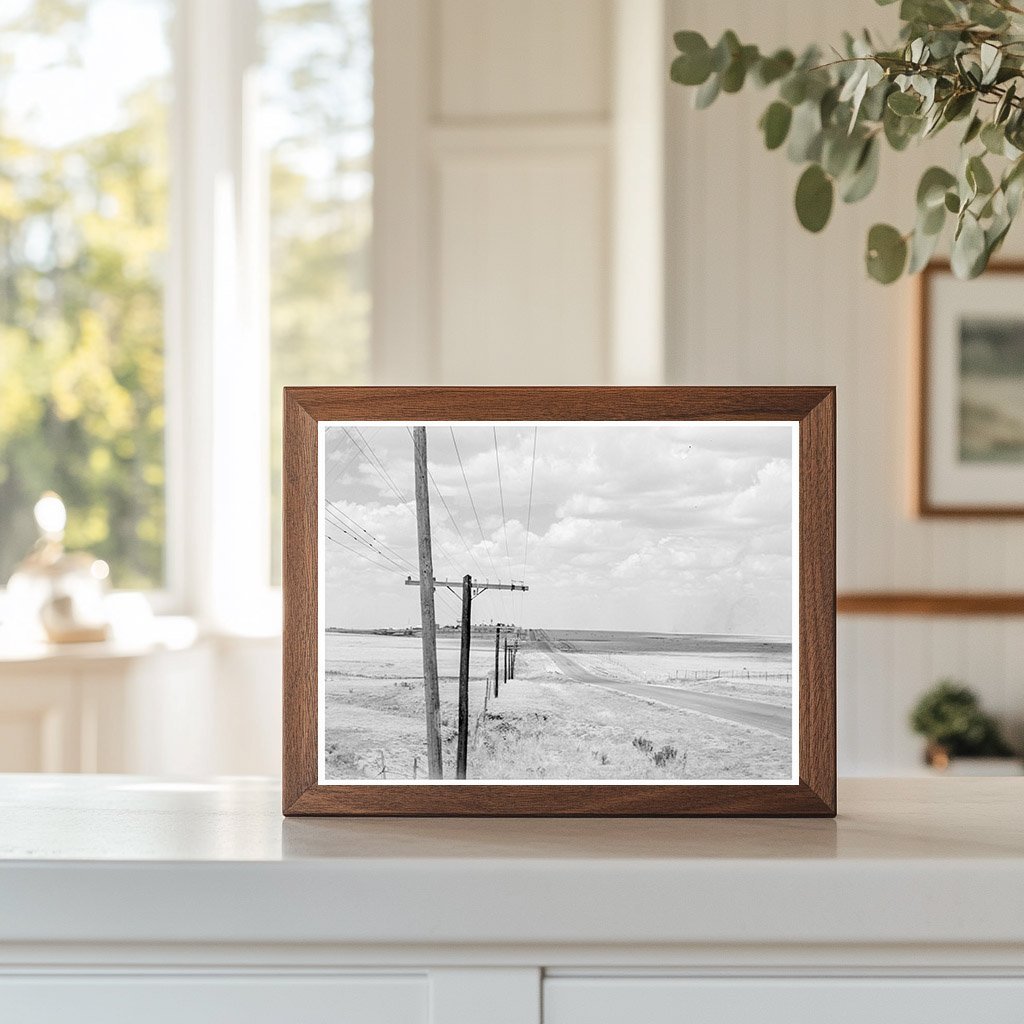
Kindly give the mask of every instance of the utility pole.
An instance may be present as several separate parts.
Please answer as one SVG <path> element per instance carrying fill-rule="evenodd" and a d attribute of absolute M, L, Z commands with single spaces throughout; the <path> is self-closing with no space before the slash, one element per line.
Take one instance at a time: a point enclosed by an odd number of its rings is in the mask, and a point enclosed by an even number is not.
<path fill-rule="evenodd" d="M 433 592 L 435 587 L 442 586 L 452 589 L 458 586 L 462 586 L 462 605 L 457 758 L 457 779 L 465 778 L 468 742 L 469 700 L 469 671 L 472 628 L 471 609 L 473 600 L 486 590 L 528 591 L 529 587 L 521 583 L 492 583 L 488 581 L 476 581 L 468 574 L 460 581 L 430 579 L 431 634 L 434 635 L 433 618 Z M 424 600 L 422 549 L 421 545 L 421 578 L 417 581 L 408 576 L 405 582 L 407 586 L 420 586 L 422 609 Z M 435 701 L 437 692 L 436 642 L 432 642 Z M 497 672 L 498 643 L 496 639 L 495 670 L 495 698 L 498 694 Z M 419 476 L 417 475 L 417 507 L 419 510 Z M 439 705 L 438 701 L 434 720 L 439 722 Z M 429 559 L 429 521 L 428 517 L 427 553 Z M 440 760 L 439 728 L 437 729 L 438 755 Z M 426 666 L 426 643 L 424 639 L 424 662 Z M 424 494 L 424 507 L 428 507 L 426 494 Z M 428 709 L 428 735 L 429 739 L 430 718 Z M 500 638 L 501 624 L 497 624 Z M 424 455 L 424 476 L 426 464 Z"/>
<path fill-rule="evenodd" d="M 502 624 L 498 622 L 496 626 L 495 643 L 495 662 L 494 685 L 494 696 L 498 697 L 499 661 L 500 641 Z"/>
<path fill-rule="evenodd" d="M 509 671 L 509 651 L 507 633 L 504 639 L 504 663 L 503 684 L 507 686 Z"/>
<path fill-rule="evenodd" d="M 469 715 L 469 678 L 471 630 L 472 578 L 468 573 L 463 578 L 461 627 L 461 641 L 459 687 L 459 700 L 456 777 L 460 779 L 466 779 Z"/>
<path fill-rule="evenodd" d="M 426 426 L 414 426 L 413 430 L 416 510 L 420 579 L 421 634 L 423 659 L 428 775 L 430 779 L 443 779 L 440 730 L 439 694 L 436 644 L 436 628 L 429 506 L 426 437 Z"/>

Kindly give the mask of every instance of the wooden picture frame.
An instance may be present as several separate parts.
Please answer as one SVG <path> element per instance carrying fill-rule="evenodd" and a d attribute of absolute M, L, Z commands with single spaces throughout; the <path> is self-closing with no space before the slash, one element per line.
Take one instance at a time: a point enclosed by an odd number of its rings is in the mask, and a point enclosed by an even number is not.
<path fill-rule="evenodd" d="M 958 281 L 953 275 L 948 261 L 933 261 L 920 273 L 917 284 L 917 334 L 915 350 L 916 406 L 912 503 L 915 514 L 923 518 L 1000 518 L 1024 516 L 1024 461 L 998 467 L 979 458 L 976 465 L 956 465 L 953 404 L 957 398 L 953 377 L 957 370 L 953 364 L 959 355 L 952 348 L 948 321 L 951 312 L 960 312 L 962 333 L 967 314 L 987 319 L 996 291 L 1006 288 L 1005 307 L 990 314 L 993 320 L 1012 314 L 1024 332 L 1024 313 L 1017 313 L 1018 298 L 1007 286 L 1007 277 L 1020 278 L 1013 286 L 1019 290 L 1024 283 L 1024 261 L 1000 261 L 991 263 L 981 278 L 971 281 Z M 987 492 L 1002 485 L 992 475 L 1018 480 L 1014 496 L 1003 495 L 981 500 Z M 962 453 L 965 428 L 961 406 L 959 425 Z M 962 377 L 957 377 L 962 389 L 964 385 Z"/>
<path fill-rule="evenodd" d="M 422 816 L 832 816 L 836 815 L 835 631 L 835 393 L 832 387 L 551 387 L 529 388 L 367 387 L 304 387 L 284 389 L 283 539 L 283 812 L 287 815 Z M 321 454 L 318 449 L 322 425 L 371 422 L 386 425 L 469 421 L 495 425 L 495 437 L 504 424 L 620 424 L 659 425 L 664 422 L 752 424 L 788 421 L 794 425 L 794 461 L 799 469 L 794 495 L 794 538 L 798 540 L 793 650 L 796 657 L 793 781 L 784 783 L 565 782 L 534 785 L 512 782 L 351 784 L 321 781 L 319 737 L 319 583 Z"/>

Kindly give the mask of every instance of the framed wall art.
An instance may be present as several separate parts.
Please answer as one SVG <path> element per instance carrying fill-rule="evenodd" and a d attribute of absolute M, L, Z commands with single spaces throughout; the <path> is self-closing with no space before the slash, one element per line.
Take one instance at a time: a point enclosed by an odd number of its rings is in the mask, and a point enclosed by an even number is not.
<path fill-rule="evenodd" d="M 916 509 L 921 516 L 1024 516 L 1024 303 L 1024 263 L 991 264 L 982 277 L 969 281 L 957 280 L 946 263 L 934 263 L 924 270 L 919 283 L 918 394 Z"/>
<path fill-rule="evenodd" d="M 834 390 L 824 388 L 335 388 L 286 388 L 284 432 L 284 813 L 291 815 L 669 816 L 690 815 L 835 815 L 835 569 Z"/>

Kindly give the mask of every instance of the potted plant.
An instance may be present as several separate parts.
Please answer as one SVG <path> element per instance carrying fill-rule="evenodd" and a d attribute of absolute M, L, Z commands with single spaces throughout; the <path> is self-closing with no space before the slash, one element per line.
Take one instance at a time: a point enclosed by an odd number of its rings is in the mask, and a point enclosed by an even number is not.
<path fill-rule="evenodd" d="M 1004 774 L 1013 773 L 1005 759 L 1014 758 L 1014 753 L 1004 738 L 996 721 L 982 710 L 976 694 L 966 686 L 948 679 L 941 681 L 921 697 L 910 716 L 910 724 L 914 731 L 926 738 L 925 761 L 933 768 L 944 771 L 949 769 L 956 758 L 1002 759 L 996 767 Z"/>
<path fill-rule="evenodd" d="M 863 200 L 877 183 L 882 145 L 901 151 L 956 124 L 962 132 L 958 166 L 929 168 L 919 182 L 913 226 L 908 230 L 878 223 L 869 230 L 865 257 L 868 274 L 884 285 L 927 265 L 948 222 L 953 221 L 951 267 L 961 279 L 978 276 L 1001 245 L 1024 199 L 1024 0 L 900 0 L 898 43 L 879 46 L 865 30 L 858 38 L 848 33 L 828 52 L 813 46 L 798 56 L 786 48 L 766 55 L 727 30 L 713 47 L 699 33 L 684 30 L 674 35 L 679 54 L 670 66 L 673 81 L 696 88 L 696 107 L 707 107 L 722 93 L 735 93 L 749 83 L 775 91 L 758 124 L 769 151 L 785 146 L 789 160 L 806 166 L 796 186 L 795 203 L 798 220 L 808 231 L 819 232 L 828 223 L 837 194 L 847 204 Z M 896 0 L 875 0 L 883 7 Z"/>

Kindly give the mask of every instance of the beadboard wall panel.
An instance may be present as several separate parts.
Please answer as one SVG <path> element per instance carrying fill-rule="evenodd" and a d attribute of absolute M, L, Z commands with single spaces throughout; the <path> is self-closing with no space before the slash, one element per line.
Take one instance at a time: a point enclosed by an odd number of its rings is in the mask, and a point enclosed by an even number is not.
<path fill-rule="evenodd" d="M 609 0 L 451 0 L 441 0 L 437 5 L 438 113 L 443 120 L 474 119 L 608 117 L 611 91 L 611 5 Z"/>
<path fill-rule="evenodd" d="M 602 147 L 536 152 L 447 154 L 439 166 L 439 233 L 441 372 L 444 383 L 459 385 L 529 383 L 536 380 L 536 368 L 543 365 L 545 384 L 601 383 L 605 378 L 605 348 L 592 342 L 607 337 L 607 304 L 593 300 L 606 292 L 607 215 L 606 150 Z"/>
<path fill-rule="evenodd" d="M 612 0 L 382 0 L 375 8 L 375 36 L 383 67 L 376 86 L 376 130 L 382 141 L 375 195 L 374 381 L 378 383 L 525 384 L 608 384 L 612 357 L 613 262 L 611 249 L 616 207 L 612 178 L 616 140 L 613 111 L 617 82 L 612 50 L 617 9 Z M 412 103 L 395 94 L 387 69 L 401 73 L 406 66 L 419 69 Z M 658 64 L 662 25 L 659 9 L 645 68 Z M 662 0 L 632 0 L 640 10 Z M 660 275 L 658 251 L 649 258 Z M 660 144 L 661 132 L 656 124 L 651 136 Z"/>
<path fill-rule="evenodd" d="M 869 225 L 883 219 L 909 229 L 918 177 L 929 164 L 946 160 L 957 140 L 955 131 L 903 154 L 884 153 L 880 188 L 855 207 L 838 203 L 827 230 L 814 237 L 798 227 L 791 198 L 800 170 L 780 152 L 766 153 L 755 125 L 771 95 L 755 89 L 719 98 L 709 111 L 692 109 L 692 91 L 669 85 L 666 100 L 666 279 L 667 377 L 671 382 L 693 384 L 834 384 L 838 386 L 839 582 L 841 590 L 1024 590 L 1024 521 L 918 520 L 910 512 L 913 329 L 915 314 L 913 283 L 905 281 L 885 289 L 867 279 L 861 258 Z M 839 673 L 840 767 L 845 774 L 902 774 L 915 768 L 921 747 L 906 727 L 907 714 L 920 692 L 943 675 L 965 679 L 1019 734 L 1024 712 L 1024 619 L 928 619 L 859 617 L 840 619 Z M 743 40 L 767 47 L 837 41 L 843 28 L 871 27 L 877 39 L 894 38 L 894 8 L 879 9 L 864 0 L 778 0 L 773 5 L 744 0 L 668 0 L 668 29 L 693 28 L 716 40 L 724 28 L 733 28 Z M 1019 229 L 1008 238 L 1006 255 L 1024 254 Z"/>

